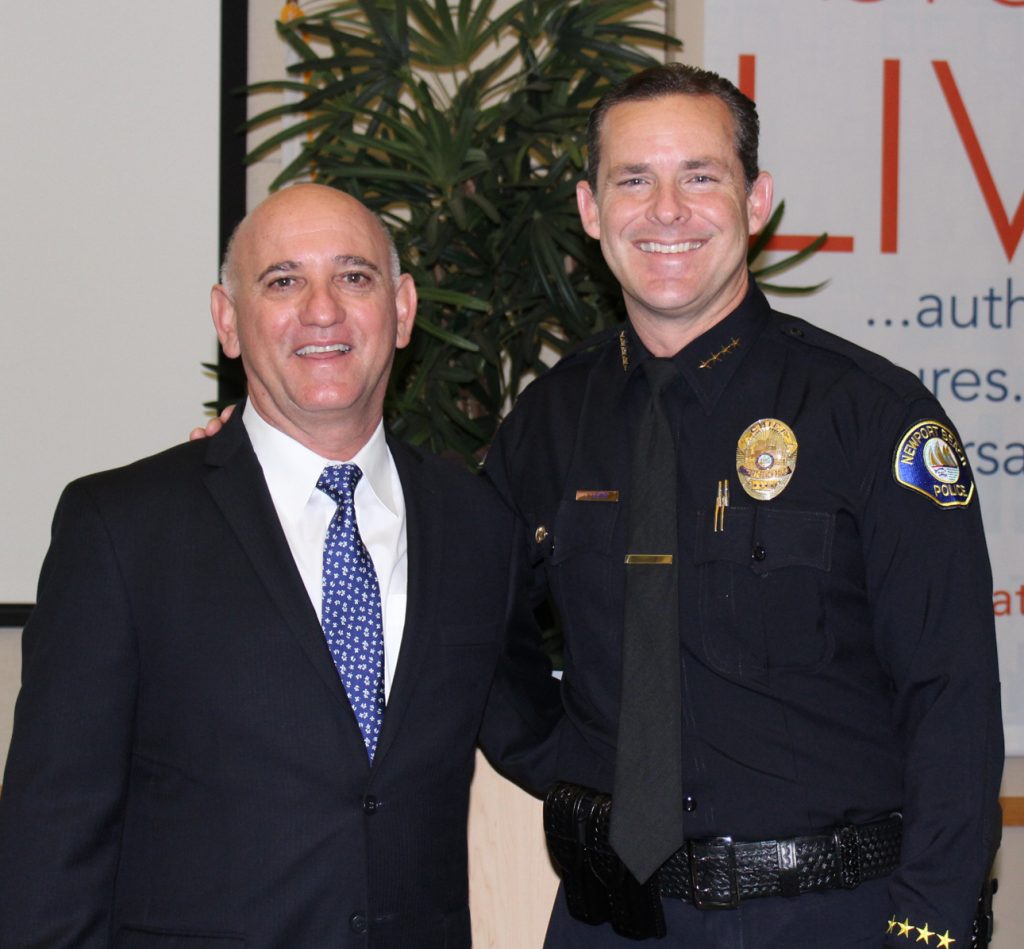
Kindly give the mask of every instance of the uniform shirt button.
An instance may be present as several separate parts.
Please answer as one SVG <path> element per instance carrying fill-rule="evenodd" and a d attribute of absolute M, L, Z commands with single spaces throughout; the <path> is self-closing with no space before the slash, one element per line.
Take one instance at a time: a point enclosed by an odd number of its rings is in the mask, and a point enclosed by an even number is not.
<path fill-rule="evenodd" d="M 690 813 L 696 810 L 697 806 L 697 801 L 692 795 L 686 795 L 683 802 L 685 811 Z"/>
<path fill-rule="evenodd" d="M 767 555 L 765 548 L 759 544 L 753 547 L 752 554 L 752 559 L 759 562 L 764 561 Z"/>
<path fill-rule="evenodd" d="M 349 923 L 350 928 L 354 933 L 363 934 L 367 931 L 367 922 L 366 917 L 362 914 L 357 912 L 350 915 Z"/>
<path fill-rule="evenodd" d="M 380 806 L 377 798 L 373 794 L 364 796 L 362 804 L 364 813 L 368 815 L 374 814 Z"/>

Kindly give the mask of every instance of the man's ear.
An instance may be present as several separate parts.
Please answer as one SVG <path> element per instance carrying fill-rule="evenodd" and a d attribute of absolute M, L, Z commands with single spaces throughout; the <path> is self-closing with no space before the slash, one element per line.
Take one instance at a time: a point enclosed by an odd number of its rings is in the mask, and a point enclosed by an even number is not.
<path fill-rule="evenodd" d="M 580 218 L 584 229 L 588 235 L 596 240 L 600 240 L 600 222 L 599 211 L 596 198 L 588 181 L 581 181 L 577 183 L 576 190 L 577 201 Z"/>
<path fill-rule="evenodd" d="M 418 298 L 414 282 L 410 275 L 404 273 L 400 275 L 395 294 L 395 300 L 397 317 L 396 338 L 396 349 L 406 348 L 410 340 L 414 325 L 417 308 Z"/>
<path fill-rule="evenodd" d="M 747 197 L 748 228 L 750 234 L 754 234 L 761 230 L 768 220 L 771 214 L 773 199 L 773 180 L 770 174 L 762 171 L 755 180 Z"/>
<path fill-rule="evenodd" d="M 237 322 L 237 312 L 232 298 L 226 287 L 220 283 L 212 287 L 210 306 L 212 319 L 222 348 L 227 356 L 231 358 L 239 357 L 241 351 L 238 335 Z"/>

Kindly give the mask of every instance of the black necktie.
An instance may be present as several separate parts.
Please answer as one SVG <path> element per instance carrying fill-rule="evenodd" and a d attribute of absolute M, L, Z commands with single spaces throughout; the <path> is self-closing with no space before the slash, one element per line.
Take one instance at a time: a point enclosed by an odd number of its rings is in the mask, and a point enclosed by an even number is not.
<path fill-rule="evenodd" d="M 638 881 L 645 882 L 671 854 L 682 846 L 681 689 L 677 569 L 677 463 L 673 433 L 663 406 L 662 393 L 678 373 L 669 359 L 653 359 L 643 363 L 650 397 L 641 419 L 633 446 L 628 517 L 622 683 L 610 836 L 611 845 Z"/>

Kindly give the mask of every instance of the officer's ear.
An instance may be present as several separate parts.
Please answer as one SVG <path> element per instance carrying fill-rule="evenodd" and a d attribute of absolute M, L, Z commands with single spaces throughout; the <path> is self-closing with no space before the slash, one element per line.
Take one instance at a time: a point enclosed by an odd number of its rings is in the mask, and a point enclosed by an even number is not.
<path fill-rule="evenodd" d="M 749 190 L 747 198 L 748 229 L 750 234 L 756 233 L 762 229 L 767 222 L 771 213 L 773 200 L 773 180 L 770 174 L 766 172 L 760 172 Z"/>
<path fill-rule="evenodd" d="M 579 181 L 576 188 L 577 201 L 580 218 L 585 232 L 592 238 L 600 241 L 600 218 L 597 200 L 588 181 Z"/>

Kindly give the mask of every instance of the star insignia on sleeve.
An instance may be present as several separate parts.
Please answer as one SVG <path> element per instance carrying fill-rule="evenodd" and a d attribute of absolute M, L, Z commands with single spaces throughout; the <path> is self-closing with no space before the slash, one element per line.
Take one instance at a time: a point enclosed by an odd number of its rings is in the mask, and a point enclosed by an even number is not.
<path fill-rule="evenodd" d="M 918 934 L 916 942 L 924 942 L 926 946 L 930 944 L 930 937 L 939 935 L 930 930 L 926 922 L 923 927 L 917 927 Z"/>
<path fill-rule="evenodd" d="M 955 938 L 951 937 L 948 930 L 944 934 L 940 935 L 936 934 L 938 937 L 938 941 L 936 949 L 951 949 L 952 944 L 957 941 Z"/>
<path fill-rule="evenodd" d="M 899 928 L 898 937 L 909 937 L 910 932 L 915 928 L 910 922 L 908 917 L 903 921 L 898 923 Z"/>
<path fill-rule="evenodd" d="M 892 933 L 898 924 L 898 923 L 894 915 L 887 923 L 887 933 Z"/>

